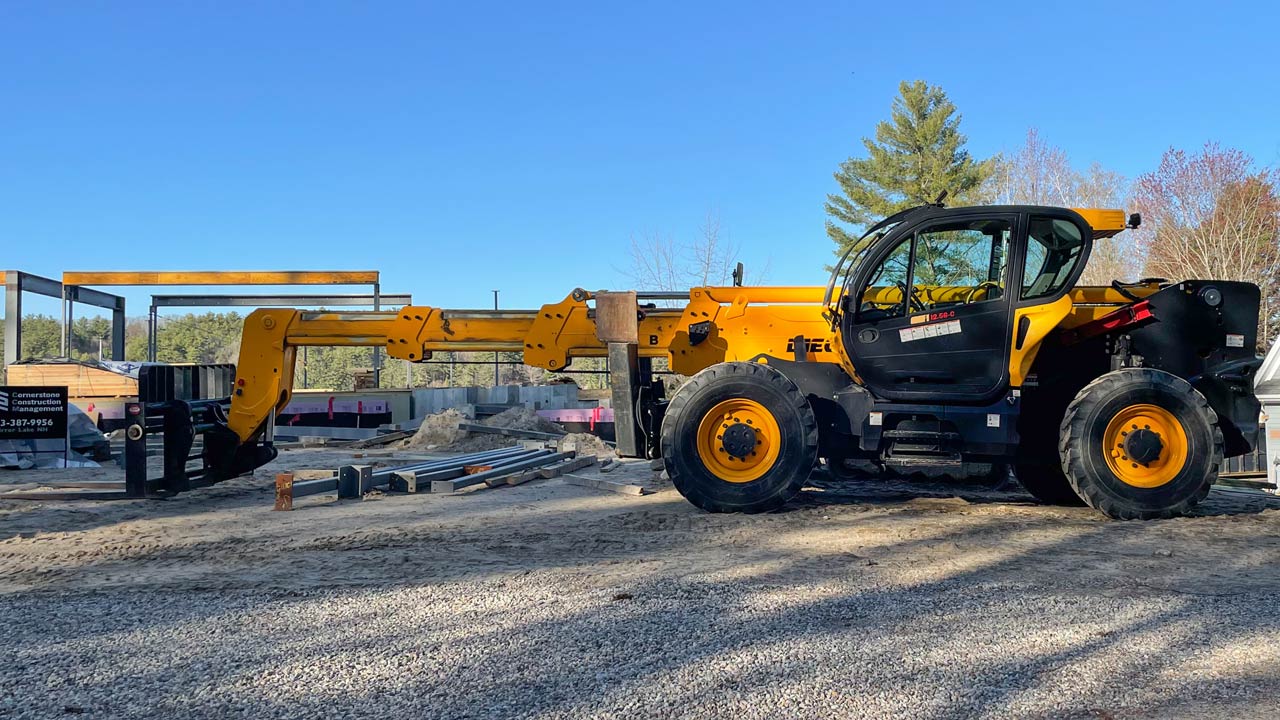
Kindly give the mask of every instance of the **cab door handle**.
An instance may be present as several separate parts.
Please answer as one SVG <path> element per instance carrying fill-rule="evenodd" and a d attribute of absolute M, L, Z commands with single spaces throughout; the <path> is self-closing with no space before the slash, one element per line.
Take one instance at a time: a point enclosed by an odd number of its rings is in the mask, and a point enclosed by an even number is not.
<path fill-rule="evenodd" d="M 1022 350 L 1023 346 L 1031 325 L 1030 317 L 1024 315 L 1019 319 L 1017 331 L 1017 335 L 1015 345 L 1015 349 Z"/>

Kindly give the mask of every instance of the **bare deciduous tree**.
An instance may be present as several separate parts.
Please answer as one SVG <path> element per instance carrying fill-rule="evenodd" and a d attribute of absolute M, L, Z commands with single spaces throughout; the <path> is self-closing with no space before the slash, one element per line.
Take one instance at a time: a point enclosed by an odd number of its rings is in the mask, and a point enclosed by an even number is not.
<path fill-rule="evenodd" d="M 657 290 L 676 290 L 683 284 L 683 278 L 687 268 L 683 262 L 684 254 L 672 237 L 654 233 L 650 234 L 646 233 L 638 237 L 633 235 L 630 242 L 630 266 L 624 271 L 628 278 L 638 287 Z"/>
<path fill-rule="evenodd" d="M 1000 204 L 1018 204 L 1059 205 L 1073 197 L 1076 184 L 1075 174 L 1065 153 L 1059 148 L 1049 145 L 1041 140 L 1037 130 L 1033 128 L 1028 130 L 1024 145 L 1011 155 L 999 158 L 996 169 L 990 182 L 994 184 L 995 201 Z"/>
<path fill-rule="evenodd" d="M 1075 170 L 1064 151 L 1043 141 L 1034 127 L 1028 131 L 1024 144 L 1016 153 L 999 159 L 991 183 L 990 193 L 1000 204 L 1025 204 L 1076 207 L 1124 208 L 1129 200 L 1129 183 L 1123 176 L 1096 163 L 1081 171 Z M 1116 237 L 1097 240 L 1081 279 L 1082 284 L 1105 285 L 1116 279 L 1132 278 L 1142 267 L 1141 252 L 1142 244 L 1135 233 L 1129 232 Z"/>
<path fill-rule="evenodd" d="M 1263 301 L 1259 343 L 1269 342 L 1276 333 L 1280 302 L 1280 284 L 1277 277 L 1280 236 L 1280 172 L 1270 168 L 1256 169 L 1252 158 L 1240 151 L 1209 142 L 1197 155 L 1174 149 L 1165 152 L 1157 171 L 1139 177 L 1135 190 L 1137 205 L 1150 231 L 1147 273 L 1174 279 L 1199 278 L 1256 282 L 1262 289 Z"/>
<path fill-rule="evenodd" d="M 741 246 L 725 237 L 718 213 L 708 212 L 693 241 L 682 245 L 671 237 L 659 234 L 645 234 L 631 239 L 630 266 L 622 271 L 636 287 L 647 290 L 680 291 L 695 287 L 731 284 L 733 271 L 741 257 Z M 753 273 L 754 282 L 760 282 L 767 273 L 768 263 L 762 269 Z"/>

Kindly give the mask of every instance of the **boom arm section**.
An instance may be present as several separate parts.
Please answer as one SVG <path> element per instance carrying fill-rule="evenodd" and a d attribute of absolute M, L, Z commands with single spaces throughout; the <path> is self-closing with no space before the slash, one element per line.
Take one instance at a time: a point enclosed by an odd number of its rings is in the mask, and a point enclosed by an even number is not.
<path fill-rule="evenodd" d="M 394 312 L 317 312 L 288 309 L 261 309 L 246 317 L 228 426 L 245 443 L 262 433 L 267 421 L 286 406 L 291 396 L 296 349 L 305 346 L 341 346 L 382 347 L 390 357 L 418 363 L 430 359 L 434 351 L 520 351 L 528 364 L 552 370 L 564 369 L 575 356 L 599 356 L 605 353 L 605 345 L 596 339 L 593 313 L 586 304 L 591 294 L 577 289 L 559 303 L 548 304 L 537 310 L 449 310 L 426 306 L 408 306 Z M 645 319 L 656 333 L 664 316 L 678 316 L 678 309 Z"/>
<path fill-rule="evenodd" d="M 262 434 L 269 420 L 286 406 L 291 396 L 296 349 L 305 346 L 359 346 L 384 348 L 390 357 L 415 362 L 426 361 L 435 352 L 521 351 L 524 364 L 553 371 L 563 370 L 576 357 L 605 357 L 609 346 L 599 337 L 592 293 L 577 288 L 562 300 L 534 310 L 453 310 L 414 305 L 391 312 L 318 312 L 289 309 L 258 309 L 246 318 L 227 427 L 245 444 Z M 639 357 L 670 359 L 673 371 L 691 375 L 714 363 L 765 355 L 791 357 L 796 337 L 805 337 L 809 353 L 819 359 L 831 351 L 832 329 L 822 314 L 821 287 L 711 287 L 691 289 L 686 306 L 666 308 L 637 305 Z"/>
<path fill-rule="evenodd" d="M 599 328 L 616 322 L 597 322 L 597 312 L 619 312 L 630 322 L 633 311 L 638 358 L 668 358 L 671 370 L 688 376 L 719 362 L 774 357 L 839 363 L 834 332 L 821 301 L 822 287 L 703 287 L 689 290 L 685 306 L 663 308 L 634 302 L 635 294 L 627 292 L 628 302 L 591 305 L 605 294 L 576 289 L 562 300 L 533 310 L 456 310 L 414 305 L 396 311 L 366 312 L 324 312 L 289 309 L 263 309 L 252 312 L 245 320 L 233 393 L 225 416 L 204 432 L 204 471 L 211 480 L 235 477 L 270 462 L 277 454 L 266 431 L 291 398 L 297 348 L 308 346 L 348 346 L 381 347 L 393 358 L 419 363 L 431 358 L 433 352 L 519 351 L 525 364 L 553 371 L 564 370 L 576 357 L 607 357 L 610 344 L 600 337 Z"/>

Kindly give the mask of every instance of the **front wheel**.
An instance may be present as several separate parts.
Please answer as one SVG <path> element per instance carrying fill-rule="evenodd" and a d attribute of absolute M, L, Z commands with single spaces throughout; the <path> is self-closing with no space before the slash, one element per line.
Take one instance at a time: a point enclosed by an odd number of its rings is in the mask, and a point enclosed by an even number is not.
<path fill-rule="evenodd" d="M 1076 493 L 1092 507 L 1115 519 L 1165 519 L 1186 512 L 1206 496 L 1223 460 L 1223 439 L 1216 414 L 1201 393 L 1180 377 L 1145 367 L 1108 372 L 1084 388 L 1070 405 L 1062 422 L 1059 448 L 1064 474 Z"/>
<path fill-rule="evenodd" d="M 711 512 L 765 512 L 782 506 L 803 488 L 815 464 L 818 444 L 817 424 L 809 403 L 793 382 L 775 369 L 760 363 L 722 363 L 701 371 L 679 389 L 667 408 L 662 427 L 662 454 L 666 471 L 677 490 L 695 506 Z"/>

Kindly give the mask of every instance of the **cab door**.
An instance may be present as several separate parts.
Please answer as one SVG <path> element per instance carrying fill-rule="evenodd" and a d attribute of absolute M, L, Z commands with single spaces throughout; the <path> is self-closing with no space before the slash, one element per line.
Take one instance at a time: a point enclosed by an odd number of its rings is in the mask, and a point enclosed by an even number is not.
<path fill-rule="evenodd" d="M 943 217 L 927 218 L 886 238 L 881 248 L 859 267 L 846 297 L 841 319 L 844 346 L 860 379 L 877 395 L 891 400 L 927 403 L 993 401 L 1007 386 L 1014 297 L 1010 275 L 1011 255 L 1023 230 L 1019 213 L 966 212 L 951 210 Z"/>

